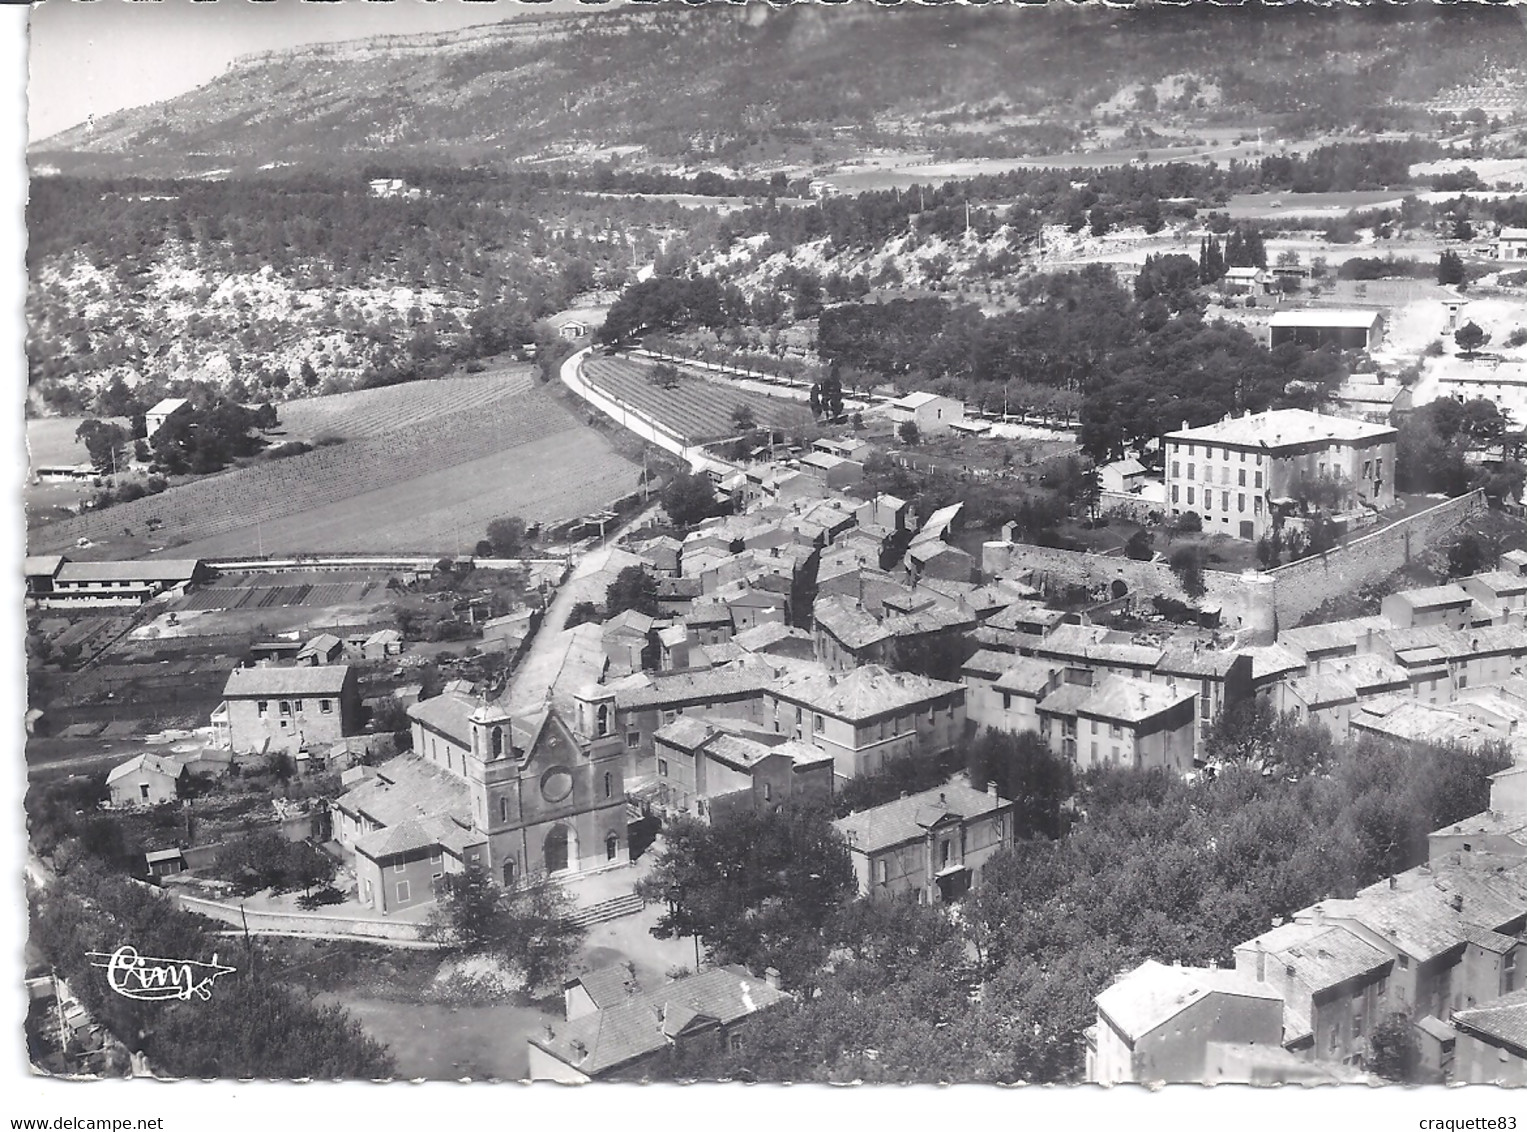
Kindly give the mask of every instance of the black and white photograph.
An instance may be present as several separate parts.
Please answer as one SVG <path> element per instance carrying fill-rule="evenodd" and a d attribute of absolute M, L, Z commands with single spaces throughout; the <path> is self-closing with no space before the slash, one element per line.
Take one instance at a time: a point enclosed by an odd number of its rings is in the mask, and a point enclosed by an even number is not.
<path fill-rule="evenodd" d="M 142 1129 L 273 1118 L 269 1094 L 325 1097 L 321 1117 L 378 1123 L 474 1116 L 683 1112 L 695 1102 L 836 1119 L 1207 1123 L 1252 1128 L 1368 1112 L 1372 1127 L 1514 1129 L 1527 1046 L 1527 12 L 1507 4 L 1054 4 L 41 0 L 17 16 L 5 266 L 15 295 L 2 336 L 14 392 L 8 717 L 17 741 L 13 993 L 17 1127 Z"/>

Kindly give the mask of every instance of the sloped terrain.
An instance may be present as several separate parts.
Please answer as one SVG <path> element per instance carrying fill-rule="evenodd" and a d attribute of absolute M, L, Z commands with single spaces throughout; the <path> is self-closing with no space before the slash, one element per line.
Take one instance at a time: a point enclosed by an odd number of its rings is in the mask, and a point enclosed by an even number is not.
<path fill-rule="evenodd" d="M 35 144 L 33 168 L 182 175 L 376 159 L 470 162 L 597 154 L 610 145 L 636 145 L 656 159 L 746 160 L 849 143 L 1007 153 L 1058 140 L 1053 126 L 1136 109 L 1232 121 L 1258 115 L 1302 116 L 1315 124 L 1340 127 L 1443 95 L 1468 101 L 1470 90 L 1520 92 L 1527 43 L 1522 14 L 1500 5 L 1191 6 L 1124 10 L 1067 6 L 937 9 L 800 5 L 782 11 L 714 5 L 533 17 L 453 34 L 370 39 L 250 57 L 196 92 L 153 106 L 129 110 Z"/>

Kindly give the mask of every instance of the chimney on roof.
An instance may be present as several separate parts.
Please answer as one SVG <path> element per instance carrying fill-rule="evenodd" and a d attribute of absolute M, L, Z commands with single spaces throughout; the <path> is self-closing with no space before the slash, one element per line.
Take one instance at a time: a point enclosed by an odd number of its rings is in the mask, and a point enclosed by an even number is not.
<path fill-rule="evenodd" d="M 987 782 L 986 789 L 986 793 L 993 799 L 999 799 L 998 786 L 994 779 Z"/>
<path fill-rule="evenodd" d="M 571 1044 L 572 1049 L 576 1058 L 580 1060 L 587 1056 L 587 1048 L 584 1042 L 580 1039 L 574 1039 Z"/>
<path fill-rule="evenodd" d="M 940 804 L 946 804 L 946 795 L 944 792 L 940 792 L 939 796 L 939 800 Z"/>
<path fill-rule="evenodd" d="M 1450 904 L 1455 912 L 1462 913 L 1464 902 L 1464 896 L 1460 893 L 1456 893 L 1451 897 Z"/>
<path fill-rule="evenodd" d="M 764 977 L 766 984 L 772 988 L 777 990 L 781 988 L 781 978 L 779 970 L 772 966 L 764 969 Z"/>
<path fill-rule="evenodd" d="M 1323 926 L 1325 921 L 1325 910 L 1321 904 L 1315 904 L 1312 909 L 1312 915 L 1314 926 Z"/>
<path fill-rule="evenodd" d="M 1181 422 L 1181 430 L 1186 431 L 1190 427 L 1188 422 L 1185 418 Z"/>
<path fill-rule="evenodd" d="M 1259 938 L 1256 942 L 1256 978 L 1258 982 L 1264 982 L 1266 978 L 1266 953 Z"/>
<path fill-rule="evenodd" d="M 1390 890 L 1395 890 L 1397 887 L 1397 879 L 1395 875 L 1391 874 L 1388 878 L 1388 886 Z"/>

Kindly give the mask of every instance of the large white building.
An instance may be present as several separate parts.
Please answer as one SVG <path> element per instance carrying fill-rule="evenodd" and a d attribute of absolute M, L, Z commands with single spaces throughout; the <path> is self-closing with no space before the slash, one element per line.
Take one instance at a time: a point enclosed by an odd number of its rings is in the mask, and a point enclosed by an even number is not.
<path fill-rule="evenodd" d="M 1291 507 L 1299 480 L 1329 477 L 1350 484 L 1353 504 L 1385 509 L 1394 503 L 1396 428 L 1291 408 L 1244 415 L 1196 428 L 1185 427 L 1163 437 L 1168 507 L 1174 517 L 1193 511 L 1202 518 L 1204 531 L 1255 541 L 1270 530 L 1275 509 Z"/>

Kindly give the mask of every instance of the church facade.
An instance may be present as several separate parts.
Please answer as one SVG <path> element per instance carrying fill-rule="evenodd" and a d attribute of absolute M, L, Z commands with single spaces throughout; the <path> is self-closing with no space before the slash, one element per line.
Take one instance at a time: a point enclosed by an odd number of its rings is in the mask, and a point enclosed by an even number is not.
<path fill-rule="evenodd" d="M 498 884 L 510 886 L 544 876 L 567 876 L 629 863 L 623 745 L 616 731 L 614 697 L 597 688 L 575 698 L 571 720 L 550 704 L 531 713 L 511 713 L 500 706 L 451 692 L 410 706 L 413 753 L 391 761 L 337 801 L 340 843 L 353 851 L 360 891 L 391 892 L 386 882 L 416 857 L 440 862 L 432 882 L 459 868 L 485 868 Z M 390 911 L 396 899 L 372 902 L 379 910 Z M 409 890 L 416 905 L 424 893 L 416 882 Z M 406 825 L 416 836 L 385 835 Z M 438 844 L 413 845 L 422 837 Z M 411 783 L 439 784 L 422 790 Z"/>

